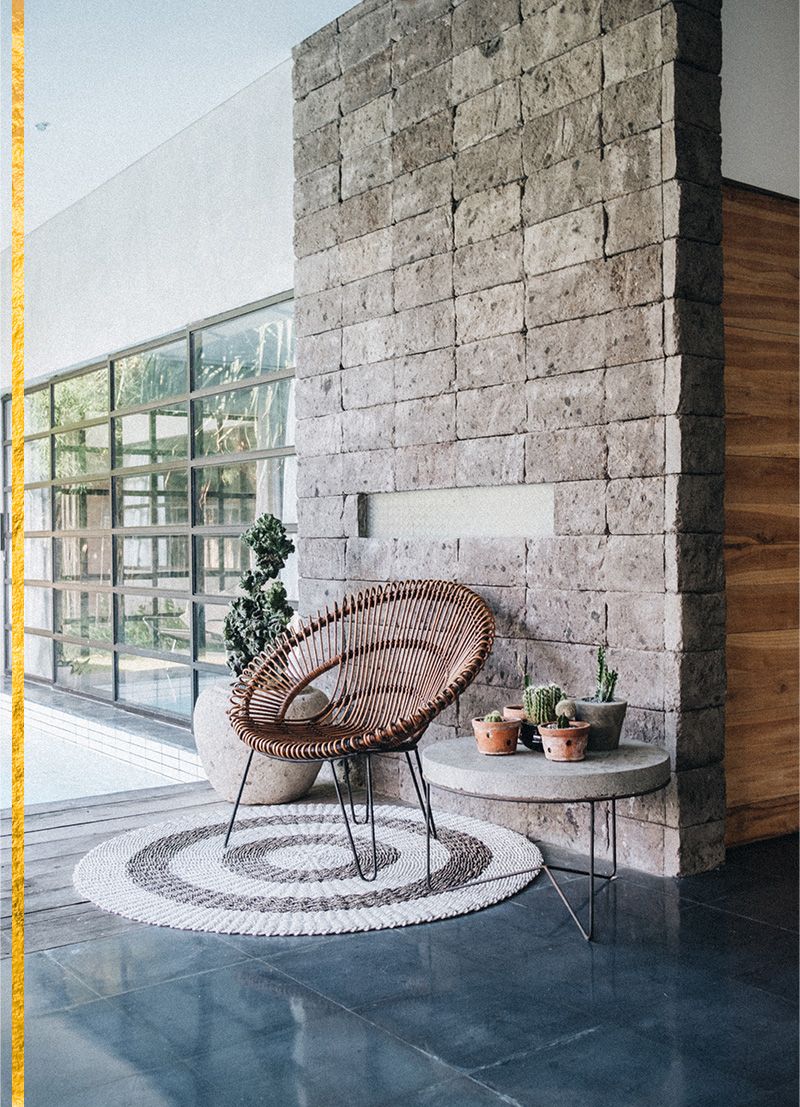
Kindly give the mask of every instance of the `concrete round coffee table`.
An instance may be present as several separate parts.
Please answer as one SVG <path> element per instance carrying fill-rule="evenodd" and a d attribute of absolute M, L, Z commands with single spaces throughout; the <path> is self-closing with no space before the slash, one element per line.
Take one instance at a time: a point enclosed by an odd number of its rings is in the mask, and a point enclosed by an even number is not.
<path fill-rule="evenodd" d="M 588 803 L 590 810 L 589 870 L 585 870 L 545 864 L 543 868 L 584 937 L 590 941 L 593 932 L 595 878 L 609 880 L 616 878 L 616 800 L 643 795 L 662 789 L 670 779 L 670 756 L 661 748 L 638 742 L 624 742 L 614 751 L 588 753 L 582 762 L 557 762 L 547 760 L 542 753 L 520 749 L 512 756 L 487 756 L 479 752 L 472 737 L 462 737 L 437 743 L 425 749 L 422 754 L 428 812 L 428 838 L 435 828 L 430 811 L 430 789 L 439 788 L 464 795 L 499 801 L 534 803 Z M 589 878 L 588 928 L 584 928 L 552 874 L 554 871 L 576 873 Z M 611 811 L 611 835 L 612 867 L 610 873 L 595 872 L 595 804 L 608 801 Z"/>

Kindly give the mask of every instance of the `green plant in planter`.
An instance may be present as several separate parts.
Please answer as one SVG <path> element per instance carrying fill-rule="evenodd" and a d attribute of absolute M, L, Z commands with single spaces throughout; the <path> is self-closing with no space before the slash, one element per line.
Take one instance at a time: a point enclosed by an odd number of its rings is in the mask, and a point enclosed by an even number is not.
<path fill-rule="evenodd" d="M 576 718 L 577 710 L 576 705 L 574 701 L 570 699 L 562 699 L 556 706 L 555 710 L 556 714 L 556 727 L 563 729 L 568 729 L 572 720 Z"/>
<path fill-rule="evenodd" d="M 597 683 L 595 698 L 598 702 L 613 702 L 618 675 L 617 670 L 610 670 L 607 665 L 604 646 L 600 646 L 598 650 Z"/>
<path fill-rule="evenodd" d="M 503 716 L 499 711 L 495 710 L 495 711 L 490 712 L 485 715 L 483 721 L 489 723 L 495 723 L 503 721 Z"/>
<path fill-rule="evenodd" d="M 549 723 L 556 717 L 556 706 L 563 697 L 563 693 L 560 687 L 554 683 L 538 686 L 533 686 L 526 674 L 523 692 L 523 709 L 526 721 L 537 725 Z"/>
<path fill-rule="evenodd" d="M 228 667 L 237 676 L 242 673 L 252 659 L 265 650 L 287 626 L 293 614 L 283 583 L 276 579 L 295 547 L 281 522 L 273 515 L 266 513 L 259 517 L 242 536 L 242 541 L 252 550 L 254 567 L 243 572 L 239 587 L 241 593 L 232 602 L 224 622 L 223 633 Z"/>

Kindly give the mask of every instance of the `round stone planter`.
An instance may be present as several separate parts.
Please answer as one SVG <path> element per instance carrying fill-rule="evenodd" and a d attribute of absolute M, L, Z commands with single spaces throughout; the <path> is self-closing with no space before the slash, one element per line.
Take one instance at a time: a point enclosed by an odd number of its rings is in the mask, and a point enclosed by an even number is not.
<path fill-rule="evenodd" d="M 596 752 L 614 750 L 618 748 L 627 707 L 627 701 L 600 702 L 588 699 L 575 699 L 577 720 L 590 723 L 588 750 Z"/>
<path fill-rule="evenodd" d="M 250 750 L 238 737 L 231 726 L 227 713 L 233 681 L 222 679 L 205 687 L 196 700 L 193 718 L 194 735 L 198 753 L 210 783 L 220 797 L 231 802 L 235 800 Z M 309 792 L 321 768 L 321 762 L 297 763 L 285 762 L 257 754 L 253 760 L 241 801 L 245 804 L 278 804 L 294 801 Z M 311 717 L 323 709 L 329 699 L 318 689 L 309 686 L 295 698 L 287 713 L 287 719 L 299 719 Z"/>

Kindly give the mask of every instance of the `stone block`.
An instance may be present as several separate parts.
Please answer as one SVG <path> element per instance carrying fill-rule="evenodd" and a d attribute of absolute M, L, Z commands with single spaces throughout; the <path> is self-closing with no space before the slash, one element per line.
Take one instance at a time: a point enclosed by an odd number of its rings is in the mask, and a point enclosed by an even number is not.
<path fill-rule="evenodd" d="M 341 602 L 347 591 L 345 581 L 328 581 L 300 578 L 298 583 L 299 591 L 299 603 L 298 610 L 301 616 L 312 616 L 326 607 L 331 607 L 334 602 Z"/>
<path fill-rule="evenodd" d="M 527 382 L 526 390 L 528 410 L 527 430 L 539 435 L 544 449 L 552 429 L 592 425 L 605 422 L 604 369 L 590 371 L 539 378 Z"/>
<path fill-rule="evenodd" d="M 565 591 L 580 590 L 598 591 L 604 589 L 605 561 L 607 537 L 599 535 L 576 535 L 566 542 L 562 537 L 545 537 L 527 540 L 527 583 L 534 591 L 553 588 Z"/>
<path fill-rule="evenodd" d="M 726 598 L 724 593 L 667 593 L 665 597 L 664 634 L 666 649 L 677 652 L 685 652 L 723 649 L 725 645 L 726 617 Z"/>
<path fill-rule="evenodd" d="M 527 70 L 541 63 L 557 57 L 588 41 L 599 37 L 601 0 L 582 0 L 578 3 L 557 5 L 553 4 L 531 13 L 522 23 L 522 69 Z"/>
<path fill-rule="evenodd" d="M 295 443 L 298 456 L 302 458 L 336 454 L 342 451 L 342 417 L 340 412 L 326 415 L 320 415 L 307 419 L 297 419 L 295 430 Z"/>
<path fill-rule="evenodd" d="M 392 254 L 393 240 L 391 227 L 379 230 L 348 240 L 340 245 L 339 254 L 340 274 L 350 281 L 373 275 L 385 271 L 391 270 L 393 266 L 393 258 Z"/>
<path fill-rule="evenodd" d="M 673 62 L 664 66 L 662 85 L 662 114 L 665 121 L 672 120 L 691 124 L 716 132 L 720 131 L 721 121 L 720 117 L 721 81 L 719 76 L 701 71 L 693 66 Z"/>
<path fill-rule="evenodd" d="M 504 639 L 497 635 L 494 640 L 493 647 L 485 666 L 481 673 L 481 682 L 503 690 L 501 703 L 508 702 L 505 698 L 505 690 L 513 687 L 520 678 L 519 663 L 522 643 L 517 639 Z M 518 701 L 520 696 L 514 697 Z"/>
<path fill-rule="evenodd" d="M 453 293 L 453 255 L 448 252 L 425 258 L 400 267 L 394 272 L 394 300 L 396 309 L 401 310 L 451 297 Z"/>
<path fill-rule="evenodd" d="M 337 206 L 331 206 L 296 220 L 294 231 L 294 246 L 296 258 L 301 258 L 309 254 L 318 252 L 336 244 L 338 235 L 339 215 Z"/>
<path fill-rule="evenodd" d="M 637 650 L 664 650 L 664 638 L 665 596 L 657 592 L 640 594 L 629 592 L 622 593 L 610 592 L 606 594 L 607 614 L 607 642 L 610 647 L 625 647 Z"/>
<path fill-rule="evenodd" d="M 726 684 L 725 649 L 695 651 L 673 652 L 666 653 L 666 707 L 673 711 L 701 709 L 723 705 L 725 700 Z"/>
<path fill-rule="evenodd" d="M 394 135 L 392 141 L 392 161 L 394 177 L 411 172 L 450 155 L 452 148 L 452 113 L 448 111 L 440 111 Z"/>
<path fill-rule="evenodd" d="M 585 98 L 600 90 L 602 81 L 602 59 L 599 41 L 592 41 L 579 46 L 565 54 L 536 66 L 521 79 L 521 87 L 523 116 L 526 121 L 541 116 Z"/>
<path fill-rule="evenodd" d="M 449 21 L 444 17 L 448 16 L 452 5 L 450 0 L 395 0 L 393 7 L 393 34 L 396 39 L 413 38 L 413 34 L 419 27 L 424 30 L 425 24 L 431 21 L 444 21 L 449 26 Z"/>
<path fill-rule="evenodd" d="M 525 609 L 525 626 L 527 634 L 534 639 L 554 642 L 599 644 L 604 642 L 605 628 L 605 606 L 603 593 L 584 591 L 537 590 L 528 588 Z"/>
<path fill-rule="evenodd" d="M 396 353 L 395 315 L 373 319 L 368 319 L 344 328 L 342 332 L 342 367 L 358 366 L 385 361 Z"/>
<path fill-rule="evenodd" d="M 392 233 L 393 246 L 392 253 L 392 263 L 396 268 L 435 254 L 441 254 L 452 249 L 452 214 L 449 206 L 443 205 L 395 224 Z"/>
<path fill-rule="evenodd" d="M 606 586 L 610 591 L 623 592 L 662 592 L 664 588 L 664 549 L 663 538 L 660 534 L 650 535 L 612 535 L 608 536 L 605 563 L 605 576 Z M 648 706 L 642 702 L 639 706 Z"/>
<path fill-rule="evenodd" d="M 456 295 L 487 289 L 495 285 L 509 284 L 523 279 L 522 249 L 523 245 L 522 234 L 518 231 L 512 231 L 504 235 L 457 248 L 453 258 L 453 287 Z"/>
<path fill-rule="evenodd" d="M 387 138 L 382 141 L 376 142 L 354 154 L 343 157 L 341 161 L 341 194 L 343 200 L 387 183 L 392 179 L 393 171 L 391 140 Z"/>
<path fill-rule="evenodd" d="M 627 712 L 623 734 L 655 745 L 665 746 L 665 712 L 661 710 L 649 710 L 630 706 Z"/>
<path fill-rule="evenodd" d="M 587 208 L 601 199 L 602 185 L 600 153 L 596 151 L 591 151 L 541 170 L 526 179 L 522 207 L 523 222 L 527 226 L 582 208 Z"/>
<path fill-rule="evenodd" d="M 621 365 L 632 362 L 652 360 L 661 357 L 663 346 L 663 308 L 659 303 L 611 311 L 606 317 L 606 363 L 610 366 Z"/>
<path fill-rule="evenodd" d="M 605 206 L 608 224 L 605 245 L 606 254 L 610 255 L 648 245 L 663 240 L 663 223 L 661 185 L 608 200 Z"/>
<path fill-rule="evenodd" d="M 317 253 L 309 254 L 296 260 L 295 265 L 294 293 L 297 298 L 302 297 L 338 286 L 340 282 L 339 253 L 336 247 L 332 247 Z"/>
<path fill-rule="evenodd" d="M 599 95 L 592 95 L 582 100 L 526 121 L 522 131 L 522 154 L 525 173 L 530 176 L 543 169 L 600 147 L 600 118 L 601 100 Z"/>
<path fill-rule="evenodd" d="M 725 720 L 723 707 L 709 707 L 691 711 L 668 712 L 665 721 L 665 741 L 678 771 L 714 764 L 724 757 Z"/>
<path fill-rule="evenodd" d="M 522 538 L 506 538 L 502 539 L 469 537 L 459 539 L 457 579 L 468 585 L 475 584 L 498 586 L 521 586 L 525 580 L 526 552 L 526 540 Z"/>
<path fill-rule="evenodd" d="M 341 455 L 342 459 L 341 476 L 342 488 L 345 493 L 363 493 L 392 491 L 394 487 L 394 459 L 395 451 L 391 449 L 382 449 L 360 452 L 352 452 Z"/>
<path fill-rule="evenodd" d="M 451 21 L 449 13 L 449 4 L 441 5 L 448 15 L 424 23 L 412 33 L 403 33 L 393 44 L 392 63 L 393 83 L 398 86 L 440 65 L 444 59 L 449 57 L 451 52 Z"/>
<path fill-rule="evenodd" d="M 717 304 L 722 302 L 723 262 L 721 245 L 681 239 L 667 239 L 664 244 L 664 296 L 670 298 L 680 298 Z"/>
<path fill-rule="evenodd" d="M 391 73 L 391 51 L 388 47 L 347 70 L 342 74 L 341 109 L 343 113 L 349 112 L 377 97 L 390 91 L 392 86 Z"/>
<path fill-rule="evenodd" d="M 661 25 L 661 11 L 654 11 L 633 21 L 622 24 L 605 35 L 602 40 L 603 48 L 604 80 L 606 85 L 612 85 L 629 79 L 637 75 L 660 65 L 662 60 Z"/>
<path fill-rule="evenodd" d="M 296 177 L 302 177 L 324 166 L 338 161 L 339 153 L 338 120 L 334 120 L 322 127 L 294 141 L 294 164 Z"/>
<path fill-rule="evenodd" d="M 298 571 L 303 577 L 327 580 L 343 580 L 345 575 L 344 570 L 344 562 L 345 540 L 337 538 L 317 538 L 305 537 L 299 545 L 298 556 Z"/>
<path fill-rule="evenodd" d="M 339 23 L 339 52 L 342 70 L 345 71 L 383 50 L 389 45 L 392 27 L 391 18 L 391 5 L 387 3 L 376 7 L 350 22 L 340 16 Z"/>
<path fill-rule="evenodd" d="M 519 84 L 517 80 L 508 80 L 458 104 L 455 111 L 454 128 L 454 149 L 458 151 L 490 138 L 519 127 L 520 123 L 520 105 Z"/>
<path fill-rule="evenodd" d="M 458 337 L 459 344 L 472 342 L 497 335 L 521 330 L 524 322 L 524 286 L 521 281 L 459 296 L 455 299 Z"/>
<path fill-rule="evenodd" d="M 395 442 L 397 446 L 411 446 L 452 441 L 456 412 L 455 394 L 444 395 L 397 402 L 396 410 Z"/>
<path fill-rule="evenodd" d="M 661 0 L 603 0 L 602 11 L 602 26 L 605 31 L 612 31 L 616 28 L 633 21 L 660 7 Z"/>
<path fill-rule="evenodd" d="M 687 876 L 706 872 L 723 864 L 725 860 L 725 820 L 689 827 L 676 828 L 664 827 L 664 876 Z"/>
<path fill-rule="evenodd" d="M 597 204 L 579 211 L 568 213 L 526 228 L 524 235 L 525 245 L 525 269 L 527 274 L 534 276 L 603 257 L 604 219 L 602 205 Z"/>
<path fill-rule="evenodd" d="M 297 336 L 307 336 L 335 329 L 341 326 L 341 314 L 342 292 L 340 286 L 307 296 L 299 297 L 294 301 L 294 317 Z"/>
<path fill-rule="evenodd" d="M 394 572 L 397 579 L 441 579 L 452 580 L 456 579 L 457 552 L 457 540 L 413 538 L 400 538 L 396 542 Z"/>
<path fill-rule="evenodd" d="M 607 369 L 605 377 L 606 405 L 607 416 L 616 420 L 638 420 L 663 414 L 664 368 L 664 360 L 651 360 L 627 365 L 615 366 Z"/>
<path fill-rule="evenodd" d="M 530 483 L 562 481 L 603 479 L 606 474 L 606 436 L 604 427 L 592 426 L 557 430 L 548 434 L 545 443 L 539 433 L 526 435 L 526 481 Z"/>
<path fill-rule="evenodd" d="M 394 91 L 393 108 L 395 130 L 400 131 L 422 121 L 440 110 L 442 105 L 450 102 L 451 92 L 452 64 L 449 59 L 437 67 L 417 76 L 413 80 L 403 84 Z"/>
<path fill-rule="evenodd" d="M 446 348 L 402 357 L 396 359 L 394 376 L 396 393 L 404 399 L 411 399 L 439 395 L 452 390 L 455 374 L 453 349 Z"/>
<path fill-rule="evenodd" d="M 608 474 L 612 479 L 619 478 L 661 476 L 664 472 L 665 459 L 664 420 L 659 417 L 645 419 L 638 419 L 610 424 L 607 431 L 608 453 Z"/>
<path fill-rule="evenodd" d="M 517 24 L 488 40 L 456 54 L 453 59 L 453 101 L 457 103 L 507 79 L 518 76 L 520 55 L 520 28 Z"/>
<path fill-rule="evenodd" d="M 465 197 L 458 202 L 454 214 L 454 234 L 456 247 L 462 246 L 489 238 L 502 235 L 518 228 L 521 220 L 520 209 L 521 186 L 517 181 L 494 188 L 474 193 Z"/>
<path fill-rule="evenodd" d="M 614 648 L 608 650 L 608 664 L 620 673 L 619 694 L 625 697 L 631 706 L 652 710 L 662 710 L 664 705 L 664 651 L 644 650 L 636 650 L 629 648 Z M 595 668 L 591 668 L 588 675 L 593 685 Z"/>
<path fill-rule="evenodd" d="M 342 495 L 344 491 L 342 472 L 342 455 L 338 454 L 331 456 L 315 456 L 302 459 L 298 467 L 297 482 L 297 491 L 298 499 L 310 497 Z"/>
<path fill-rule="evenodd" d="M 661 146 L 659 129 L 654 129 L 622 138 L 606 146 L 603 152 L 602 173 L 602 189 L 604 198 L 611 199 L 654 186 L 661 182 Z"/>
<path fill-rule="evenodd" d="M 715 188 L 719 186 L 721 179 L 721 140 L 719 134 L 684 123 L 667 122 L 662 125 L 662 169 L 664 180 L 676 178 Z"/>
<path fill-rule="evenodd" d="M 395 317 L 396 327 L 396 354 L 401 357 L 406 355 L 451 347 L 455 340 L 455 325 L 454 304 L 452 300 L 443 300 L 435 303 L 405 310 L 397 313 Z"/>
<path fill-rule="evenodd" d="M 342 287 L 342 324 L 346 326 L 366 319 L 389 315 L 393 310 L 393 274 L 389 271 L 348 283 Z"/>
<path fill-rule="evenodd" d="M 344 159 L 356 156 L 363 148 L 387 139 L 392 132 L 395 107 L 391 94 L 387 93 L 367 103 L 341 118 L 339 131 L 341 152 Z"/>
<path fill-rule="evenodd" d="M 456 484 L 455 469 L 456 442 L 446 442 L 401 448 L 395 450 L 395 486 L 398 491 L 422 488 L 451 488 Z"/>
<path fill-rule="evenodd" d="M 306 538 L 340 538 L 358 535 L 358 505 L 356 496 L 328 496 L 298 500 L 298 530 L 304 542 Z"/>
<path fill-rule="evenodd" d="M 317 129 L 338 119 L 340 112 L 341 81 L 338 77 L 311 91 L 303 98 L 295 101 L 294 108 L 294 138 L 300 138 Z"/>
<path fill-rule="evenodd" d="M 666 355 L 693 355 L 698 358 L 722 359 L 724 355 L 723 320 L 719 305 L 672 299 L 664 302 L 664 347 Z"/>
<path fill-rule="evenodd" d="M 590 681 L 596 668 L 596 647 L 592 644 L 553 642 L 546 640 L 533 640 L 528 643 L 527 656 L 528 670 L 532 680 L 537 684 L 553 681 L 570 694 L 580 694 L 575 690 L 582 689 Z"/>
<path fill-rule="evenodd" d="M 665 360 L 665 411 L 669 414 L 724 415 L 724 366 L 722 361 L 688 356 L 673 356 Z"/>
<path fill-rule="evenodd" d="M 494 38 L 510 27 L 519 23 L 520 19 L 518 0 L 464 0 L 454 10 L 452 18 L 452 40 L 453 50 L 457 53 L 463 51 L 476 44 L 484 43 Z"/>
<path fill-rule="evenodd" d="M 344 452 L 376 450 L 384 449 L 393 445 L 394 403 L 390 403 L 361 408 L 355 408 L 342 413 L 342 447 Z"/>
<path fill-rule="evenodd" d="M 583 480 L 571 482 L 560 482 L 554 486 L 554 532 L 559 535 L 606 534 L 606 482 L 599 480 Z"/>
<path fill-rule="evenodd" d="M 392 185 L 386 184 L 362 193 L 343 201 L 339 207 L 339 240 L 342 242 L 381 230 L 390 226 L 392 222 Z"/>
<path fill-rule="evenodd" d="M 335 414 L 341 410 L 341 370 L 305 378 L 297 385 L 295 393 L 295 406 L 297 419 L 306 419 L 321 415 Z"/>
<path fill-rule="evenodd" d="M 665 486 L 665 530 L 672 531 L 720 533 L 724 530 L 724 475 L 667 475 Z"/>
<path fill-rule="evenodd" d="M 348 538 L 346 545 L 345 563 L 348 577 L 369 581 L 386 582 L 393 579 L 396 539 Z"/>
<path fill-rule="evenodd" d="M 721 198 L 718 189 L 709 188 L 686 181 L 670 180 L 663 185 L 664 218 L 664 234 L 668 238 L 680 235 L 684 238 L 695 239 L 706 242 L 719 243 L 722 237 L 722 221 Z"/>
<path fill-rule="evenodd" d="M 687 416 L 667 418 L 666 441 L 666 463 L 668 472 L 680 474 L 722 474 L 725 466 L 725 423 L 722 417 Z"/>
<path fill-rule="evenodd" d="M 524 396 L 516 384 L 501 384 L 492 387 L 459 391 L 457 395 L 457 435 L 458 439 L 494 436 L 498 434 L 515 434 L 525 430 L 526 416 Z"/>
<path fill-rule="evenodd" d="M 519 132 L 509 132 L 487 140 L 458 153 L 455 158 L 453 180 L 453 195 L 455 200 L 461 200 L 472 193 L 492 188 L 520 179 L 522 175 L 521 143 Z"/>
<path fill-rule="evenodd" d="M 341 72 L 338 51 L 338 27 L 335 19 L 295 46 L 292 52 L 293 62 L 292 80 L 295 98 L 301 98 L 314 89 L 336 78 Z"/>
<path fill-rule="evenodd" d="M 341 331 L 335 330 L 312 336 L 298 337 L 296 343 L 296 377 L 301 379 L 335 371 L 341 367 L 341 352 L 342 340 Z"/>
<path fill-rule="evenodd" d="M 690 534 L 678 532 L 667 534 L 665 539 L 666 555 L 666 587 L 674 592 L 719 592 L 724 590 L 724 565 L 722 536 L 717 534 Z"/>
<path fill-rule="evenodd" d="M 526 604 L 526 591 L 523 583 L 519 586 L 486 586 L 482 585 L 472 586 L 477 593 L 487 602 L 495 617 L 497 635 L 506 638 L 519 638 L 525 635 L 524 623 Z"/>
<path fill-rule="evenodd" d="M 602 94 L 602 130 L 604 143 L 608 144 L 624 137 L 645 131 L 658 126 L 661 121 L 661 74 L 659 69 L 652 69 L 620 83 L 606 87 Z"/>
<path fill-rule="evenodd" d="M 477 388 L 492 385 L 523 381 L 525 377 L 524 338 L 522 334 L 517 333 L 498 336 L 459 346 L 456 350 L 457 386 L 462 389 Z"/>
<path fill-rule="evenodd" d="M 395 398 L 394 361 L 388 360 L 370 364 L 357 364 L 344 369 L 341 376 L 342 398 L 343 409 L 359 408 L 392 402 Z"/>
<path fill-rule="evenodd" d="M 718 14 L 705 11 L 690 3 L 677 2 L 665 5 L 662 11 L 663 61 L 668 62 L 677 60 L 714 74 L 719 73 L 722 62 L 722 32 Z"/>
<path fill-rule="evenodd" d="M 524 438 L 516 433 L 501 436 L 465 439 L 455 442 L 455 487 L 489 486 L 493 487 L 521 483 L 524 479 Z"/>
<path fill-rule="evenodd" d="M 527 376 L 534 378 L 594 369 L 605 365 L 606 337 L 606 315 L 597 315 L 539 327 L 528 331 L 526 346 Z"/>
<path fill-rule="evenodd" d="M 661 247 L 656 245 L 618 255 L 609 259 L 598 259 L 553 272 L 530 277 L 527 282 L 527 302 L 526 321 L 529 328 L 572 319 L 580 319 L 594 314 L 612 311 L 618 308 L 654 302 L 661 298 L 662 277 L 661 266 Z"/>
<path fill-rule="evenodd" d="M 659 477 L 610 480 L 607 495 L 607 515 L 609 532 L 613 534 L 659 534 L 663 532 L 664 509 L 665 500 L 664 479 Z"/>
<path fill-rule="evenodd" d="M 412 172 L 395 177 L 393 184 L 393 212 L 395 220 L 400 221 L 451 202 L 452 188 L 452 165 L 450 161 L 437 161 Z"/>

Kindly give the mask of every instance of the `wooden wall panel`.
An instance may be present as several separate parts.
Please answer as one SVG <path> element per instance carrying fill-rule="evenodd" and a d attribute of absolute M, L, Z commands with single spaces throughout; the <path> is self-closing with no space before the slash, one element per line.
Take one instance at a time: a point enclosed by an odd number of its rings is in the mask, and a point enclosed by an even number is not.
<path fill-rule="evenodd" d="M 798 693 L 798 602 L 798 300 L 798 203 L 726 185 L 723 196 L 726 435 L 726 558 L 728 696 L 726 722 L 727 841 L 729 845 L 798 829 L 798 774 L 800 770 L 800 697 Z"/>

